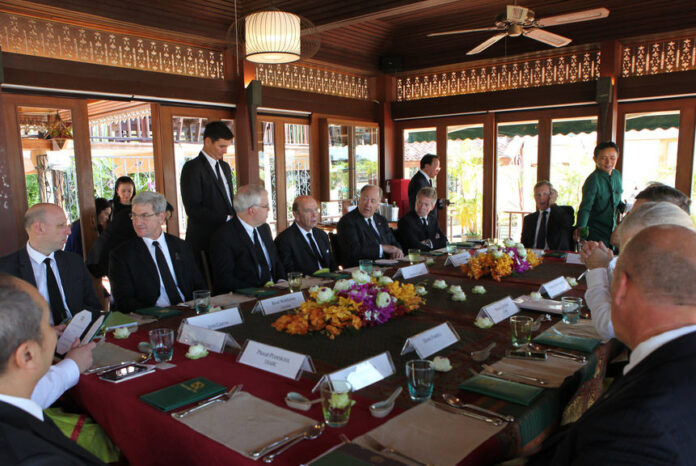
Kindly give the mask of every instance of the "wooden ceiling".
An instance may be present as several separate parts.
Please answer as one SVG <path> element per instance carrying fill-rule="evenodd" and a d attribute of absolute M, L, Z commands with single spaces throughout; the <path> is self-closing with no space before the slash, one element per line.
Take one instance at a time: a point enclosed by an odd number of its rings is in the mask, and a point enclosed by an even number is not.
<path fill-rule="evenodd" d="M 490 31 L 427 39 L 426 33 L 457 29 L 493 26 L 494 18 L 504 11 L 506 4 L 515 2 L 509 0 L 274 0 L 272 6 L 306 17 L 321 30 L 322 45 L 314 59 L 372 73 L 378 72 L 379 56 L 401 56 L 405 71 L 481 59 L 493 59 L 516 54 L 548 50 L 549 46 L 524 37 L 503 39 L 479 55 L 467 56 L 466 52 L 495 33 Z M 224 44 L 228 29 L 236 17 L 271 5 L 269 0 L 235 0 L 222 0 L 44 0 L 40 11 L 51 13 L 47 7 L 78 12 L 150 28 L 197 36 L 216 46 Z M 519 4 L 534 10 L 536 19 L 593 8 L 605 7 L 610 10 L 609 18 L 546 28 L 550 31 L 573 39 L 572 45 L 595 44 L 601 41 L 696 28 L 696 1 L 690 0 L 519 0 Z"/>

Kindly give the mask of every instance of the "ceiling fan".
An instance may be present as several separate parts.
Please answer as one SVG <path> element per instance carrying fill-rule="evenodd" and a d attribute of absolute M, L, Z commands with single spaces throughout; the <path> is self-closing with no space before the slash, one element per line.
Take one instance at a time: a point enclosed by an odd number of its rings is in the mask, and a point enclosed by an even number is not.
<path fill-rule="evenodd" d="M 433 37 L 483 31 L 500 31 L 499 33 L 491 37 L 468 52 L 467 55 L 477 54 L 491 46 L 506 36 L 515 37 L 522 35 L 555 47 L 561 47 L 570 43 L 572 39 L 543 30 L 542 28 L 546 27 L 605 18 L 609 15 L 609 10 L 605 8 L 597 8 L 559 15 L 536 20 L 533 11 L 525 7 L 514 5 L 507 5 L 505 12 L 497 17 L 493 27 L 447 31 L 427 34 L 427 37 Z"/>

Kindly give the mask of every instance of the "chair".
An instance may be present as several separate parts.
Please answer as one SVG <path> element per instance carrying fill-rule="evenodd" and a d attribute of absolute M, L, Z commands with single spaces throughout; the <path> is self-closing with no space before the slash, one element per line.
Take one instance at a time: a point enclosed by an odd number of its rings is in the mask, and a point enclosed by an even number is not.
<path fill-rule="evenodd" d="M 337 263 L 337 265 L 341 265 L 341 259 L 337 234 L 330 232 L 328 234 L 330 245 Z"/>
<path fill-rule="evenodd" d="M 212 281 L 211 276 L 210 269 L 205 251 L 201 251 L 201 265 L 203 270 L 201 271 L 203 274 L 207 285 L 209 290 L 213 290 Z"/>
<path fill-rule="evenodd" d="M 575 212 L 573 207 L 568 205 L 562 205 L 558 207 L 560 207 L 566 214 L 568 216 L 572 219 L 571 225 L 575 224 Z M 571 249 L 575 250 L 576 243 L 573 238 L 573 233 L 575 229 L 575 226 L 571 226 L 568 233 L 568 244 Z"/>

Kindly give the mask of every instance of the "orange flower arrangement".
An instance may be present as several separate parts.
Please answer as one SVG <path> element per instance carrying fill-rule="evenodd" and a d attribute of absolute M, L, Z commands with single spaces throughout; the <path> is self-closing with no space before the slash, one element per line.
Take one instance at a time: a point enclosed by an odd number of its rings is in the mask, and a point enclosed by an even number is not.
<path fill-rule="evenodd" d="M 533 253 L 531 250 L 523 250 L 513 247 L 508 247 L 501 250 L 496 249 L 478 255 L 473 257 L 465 264 L 461 265 L 461 270 L 469 277 L 477 280 L 483 276 L 490 275 L 495 281 L 501 281 L 501 278 L 510 275 L 514 272 L 521 273 L 527 270 L 532 269 L 542 263 L 542 258 Z"/>

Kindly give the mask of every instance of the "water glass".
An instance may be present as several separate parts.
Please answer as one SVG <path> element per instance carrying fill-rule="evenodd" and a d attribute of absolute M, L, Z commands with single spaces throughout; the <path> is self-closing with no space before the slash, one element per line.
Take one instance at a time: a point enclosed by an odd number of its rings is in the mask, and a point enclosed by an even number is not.
<path fill-rule="evenodd" d="M 296 292 L 301 291 L 302 287 L 302 282 L 303 274 L 300 272 L 289 272 L 287 275 L 288 283 L 290 292 Z"/>
<path fill-rule="evenodd" d="M 451 255 L 456 254 L 457 250 L 457 246 L 454 244 L 448 243 L 446 246 L 446 251 L 448 255 Z"/>
<path fill-rule="evenodd" d="M 172 329 L 166 329 L 162 328 L 149 331 L 150 342 L 152 347 L 153 355 L 156 362 L 166 362 L 171 360 L 173 356 L 174 332 Z"/>
<path fill-rule="evenodd" d="M 562 309 L 562 319 L 564 323 L 570 324 L 574 324 L 579 321 L 580 313 L 583 303 L 582 298 L 576 297 L 561 297 Z"/>
<path fill-rule="evenodd" d="M 210 290 L 197 290 L 193 292 L 194 309 L 195 307 L 196 314 L 204 314 L 210 311 L 211 303 L 211 294 Z"/>
<path fill-rule="evenodd" d="M 533 318 L 526 316 L 512 316 L 510 319 L 512 341 L 513 347 L 519 347 L 527 345 L 531 340 Z"/>
<path fill-rule="evenodd" d="M 421 250 L 419 249 L 409 249 L 408 252 L 409 263 L 413 264 L 417 263 L 421 261 Z"/>
<path fill-rule="evenodd" d="M 354 403 L 351 399 L 352 386 L 349 382 L 342 380 L 333 380 L 326 379 L 320 385 L 320 389 L 322 409 L 326 425 L 330 427 L 344 427 L 348 422 L 351 408 Z"/>
<path fill-rule="evenodd" d="M 359 261 L 359 269 L 364 272 L 370 275 L 372 274 L 373 270 L 373 261 L 369 259 L 362 259 L 360 260 Z"/>
<path fill-rule="evenodd" d="M 405 369 L 409 394 L 412 400 L 420 402 L 430 400 L 434 386 L 434 369 L 430 360 L 412 360 L 407 362 Z"/>

